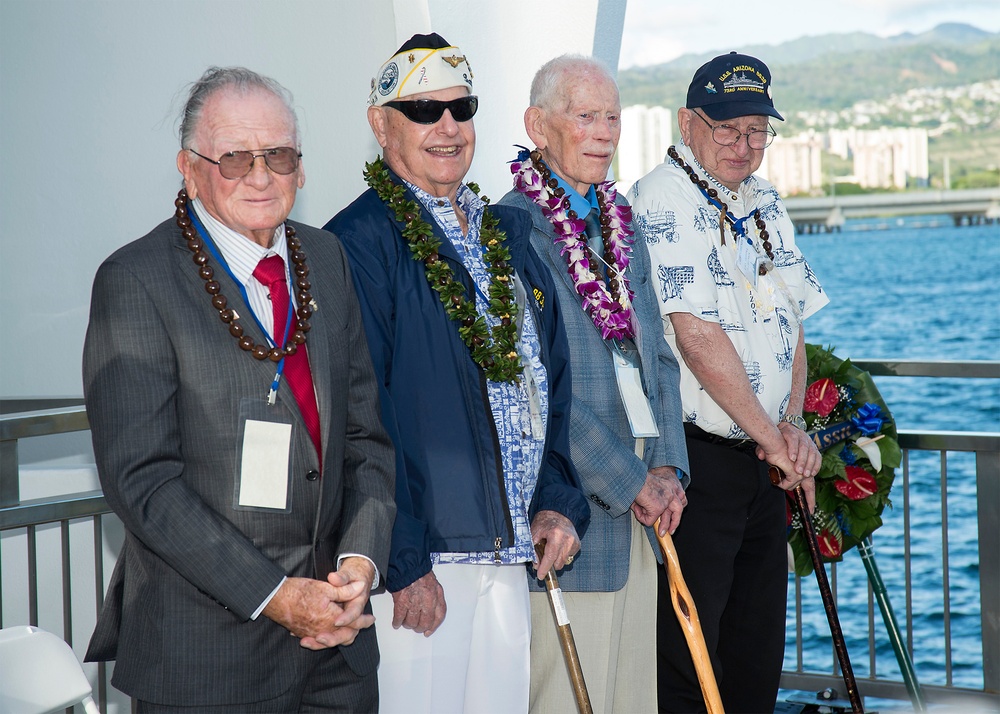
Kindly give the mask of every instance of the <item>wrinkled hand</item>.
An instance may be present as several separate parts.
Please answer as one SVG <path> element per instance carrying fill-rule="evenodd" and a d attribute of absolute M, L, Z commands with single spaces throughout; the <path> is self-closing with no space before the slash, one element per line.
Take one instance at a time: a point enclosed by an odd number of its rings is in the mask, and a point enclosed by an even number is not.
<path fill-rule="evenodd" d="M 331 583 L 307 578 L 291 577 L 286 579 L 278 591 L 265 607 L 262 614 L 286 628 L 293 635 L 300 638 L 302 646 L 312 649 L 320 649 L 353 642 L 359 628 L 369 626 L 375 621 L 371 616 L 367 616 L 367 625 L 362 617 L 355 627 L 341 627 L 336 624 L 344 616 L 345 610 L 337 600 L 337 590 Z"/>
<path fill-rule="evenodd" d="M 330 633 L 323 633 L 314 637 L 303 637 L 300 645 L 315 650 L 342 644 L 351 644 L 360 630 L 371 626 L 374 622 L 374 616 L 364 613 L 364 608 L 368 600 L 374 578 L 374 567 L 368 559 L 356 557 L 348 557 L 343 560 L 338 570 L 328 575 L 327 582 L 332 586 L 334 599 L 341 606 L 342 612 L 334 618 L 334 625 L 346 631 L 335 637 L 330 637 Z"/>
<path fill-rule="evenodd" d="M 687 498 L 673 467 L 665 466 L 648 470 L 646 481 L 630 508 L 638 521 L 647 526 L 653 526 L 660 519 L 659 536 L 669 532 L 673 534 L 680 522 L 682 512 L 687 504 Z"/>
<path fill-rule="evenodd" d="M 793 490 L 798 486 L 802 486 L 810 512 L 815 510 L 815 476 L 819 470 L 823 459 L 815 445 L 805 432 L 786 422 L 781 422 L 777 426 L 784 440 L 784 449 L 770 452 L 758 445 L 757 456 L 769 464 L 777 467 L 781 470 L 783 477 L 777 486 L 787 491 Z"/>
<path fill-rule="evenodd" d="M 533 563 L 538 580 L 544 580 L 550 569 L 562 570 L 580 550 L 580 540 L 574 525 L 566 516 L 551 510 L 542 510 L 537 513 L 530 526 L 533 546 L 545 540 L 544 554 L 540 560 Z"/>
<path fill-rule="evenodd" d="M 444 620 L 447 608 L 443 589 L 432 570 L 402 590 L 392 593 L 394 608 L 392 626 L 396 629 L 402 626 L 428 637 L 433 634 Z"/>
<path fill-rule="evenodd" d="M 814 477 L 820 469 L 822 461 L 822 456 L 814 443 L 804 431 L 786 422 L 782 422 L 777 425 L 785 440 L 789 460 L 795 463 L 794 472 L 805 478 Z"/>

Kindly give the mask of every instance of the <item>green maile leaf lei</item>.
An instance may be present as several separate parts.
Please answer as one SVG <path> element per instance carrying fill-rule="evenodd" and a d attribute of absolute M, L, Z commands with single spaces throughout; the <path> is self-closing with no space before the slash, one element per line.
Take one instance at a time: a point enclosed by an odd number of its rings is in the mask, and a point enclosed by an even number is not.
<path fill-rule="evenodd" d="M 467 297 L 464 285 L 454 279 L 454 272 L 447 260 L 442 260 L 438 252 L 442 241 L 435 236 L 431 226 L 422 216 L 422 208 L 418 201 L 405 198 L 405 187 L 393 182 L 380 155 L 365 165 L 364 176 L 367 184 L 392 211 L 396 220 L 403 225 L 402 234 L 410 248 L 413 259 L 424 264 L 426 278 L 431 288 L 437 292 L 448 318 L 458 323 L 459 335 L 470 351 L 472 358 L 485 372 L 488 379 L 498 382 L 516 383 L 523 371 L 517 346 L 517 325 L 510 312 L 517 309 L 510 252 L 505 244 L 506 234 L 498 228 L 499 219 L 488 210 L 484 210 L 480 232 L 480 241 L 484 249 L 484 258 L 490 278 L 487 311 L 499 321 L 491 330 L 474 305 Z M 478 197 L 479 187 L 470 182 L 468 186 Z M 488 206 L 489 198 L 479 197 Z"/>

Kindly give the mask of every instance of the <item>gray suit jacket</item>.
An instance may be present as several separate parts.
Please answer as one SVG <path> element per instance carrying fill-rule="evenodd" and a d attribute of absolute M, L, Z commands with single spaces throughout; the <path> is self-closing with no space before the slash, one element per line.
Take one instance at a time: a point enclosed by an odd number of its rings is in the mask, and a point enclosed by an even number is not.
<path fill-rule="evenodd" d="M 113 685 L 136 698 L 171 705 L 233 704 L 276 697 L 302 678 L 316 660 L 333 654 L 306 650 L 285 629 L 265 617 L 249 618 L 285 576 L 325 578 L 341 552 L 368 555 L 385 573 L 393 514 L 393 449 L 380 423 L 377 392 L 356 298 L 341 245 L 331 234 L 294 223 L 308 261 L 312 293 L 318 306 L 306 344 L 319 407 L 323 447 L 322 470 L 290 388 L 282 383 L 275 407 L 265 406 L 276 365 L 243 352 L 215 311 L 179 229 L 171 218 L 142 238 L 118 250 L 102 264 L 95 279 L 83 363 L 85 397 L 100 478 L 108 502 L 128 531 L 86 659 L 117 659 Z M 235 507 L 246 418 L 291 423 L 288 512 Z M 378 652 L 372 627 L 340 650 L 353 670 L 367 674 L 377 666 Z M 255 343 L 265 342 L 235 284 L 212 259 L 221 289 Z"/>
<path fill-rule="evenodd" d="M 632 513 L 629 508 L 645 482 L 648 468 L 671 465 L 688 473 L 687 453 L 683 434 L 678 363 L 663 337 L 662 324 L 649 271 L 649 255 L 641 241 L 636 243 L 627 272 L 635 296 L 633 305 L 639 327 L 637 339 L 645 388 L 661 436 L 647 440 L 643 461 L 635 455 L 635 443 L 617 385 L 609 349 L 584 309 L 567 270 L 567 264 L 554 240 L 553 227 L 535 204 L 525 196 L 512 189 L 499 203 L 528 210 L 532 218 L 531 244 L 552 272 L 570 346 L 573 388 L 571 415 L 571 458 L 580 475 L 584 492 L 591 499 L 591 522 L 576 560 L 559 574 L 560 587 L 567 591 L 615 591 L 623 587 L 628 576 Z M 651 545 L 661 559 L 652 529 L 647 529 Z M 533 587 L 542 589 L 538 581 L 532 581 Z"/>

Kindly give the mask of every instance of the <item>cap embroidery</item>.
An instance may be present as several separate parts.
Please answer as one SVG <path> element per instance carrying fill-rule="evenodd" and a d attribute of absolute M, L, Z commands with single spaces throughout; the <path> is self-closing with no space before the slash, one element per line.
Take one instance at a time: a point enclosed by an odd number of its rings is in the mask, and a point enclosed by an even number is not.
<path fill-rule="evenodd" d="M 717 94 L 717 90 L 712 82 L 709 82 L 709 83 L 705 85 L 705 89 L 708 93 L 713 94 Z"/>
<path fill-rule="evenodd" d="M 725 95 L 731 93 L 738 91 L 748 91 L 764 93 L 764 87 L 766 80 L 760 72 L 749 66 L 744 65 L 736 67 L 732 70 L 725 73 L 720 78 L 723 82 Z"/>

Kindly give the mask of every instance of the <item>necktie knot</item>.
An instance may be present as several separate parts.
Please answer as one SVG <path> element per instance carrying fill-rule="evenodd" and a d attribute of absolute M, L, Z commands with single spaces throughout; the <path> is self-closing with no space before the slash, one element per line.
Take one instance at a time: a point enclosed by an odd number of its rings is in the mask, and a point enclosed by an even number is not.
<path fill-rule="evenodd" d="M 277 282 L 285 283 L 287 279 L 284 260 L 279 255 L 272 255 L 262 259 L 253 271 L 253 276 L 264 285 L 270 287 Z"/>

